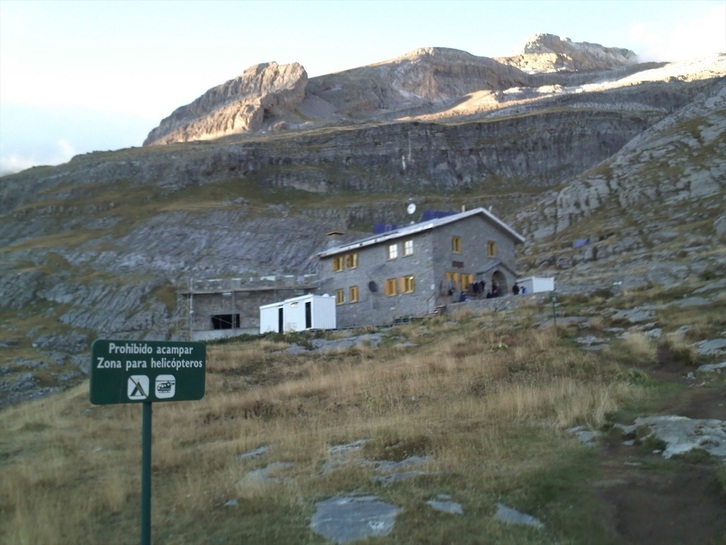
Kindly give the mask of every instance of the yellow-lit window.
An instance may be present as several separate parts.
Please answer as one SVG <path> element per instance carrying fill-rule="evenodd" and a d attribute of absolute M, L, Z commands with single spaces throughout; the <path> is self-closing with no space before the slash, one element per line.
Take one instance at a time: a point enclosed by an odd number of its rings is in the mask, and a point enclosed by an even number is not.
<path fill-rule="evenodd" d="M 466 290 L 472 283 L 473 285 L 473 275 L 471 274 L 461 274 L 461 288 L 462 290 Z"/>
<path fill-rule="evenodd" d="M 460 273 L 451 272 L 447 272 L 445 276 L 446 277 L 447 287 L 449 289 L 458 290 L 460 285 Z"/>
<path fill-rule="evenodd" d="M 332 264 L 332 268 L 334 272 L 338 272 L 343 270 L 343 257 L 341 256 L 335 256 L 333 259 Z"/>
<path fill-rule="evenodd" d="M 408 240 L 404 241 L 403 246 L 403 255 L 405 256 L 409 256 L 413 254 L 413 239 Z"/>
<path fill-rule="evenodd" d="M 462 242 L 461 237 L 457 236 L 453 236 L 452 239 L 452 252 L 455 253 L 461 253 L 462 249 Z"/>
<path fill-rule="evenodd" d="M 397 293 L 397 281 L 394 277 L 393 279 L 387 279 L 385 283 L 385 292 L 386 296 L 395 296 Z"/>
<path fill-rule="evenodd" d="M 406 276 L 401 278 L 401 289 L 402 293 L 413 293 L 415 289 L 414 275 Z"/>
<path fill-rule="evenodd" d="M 354 303 L 358 302 L 358 286 L 351 286 L 349 289 L 349 301 L 350 303 Z"/>
<path fill-rule="evenodd" d="M 345 303 L 344 291 L 343 289 L 340 289 L 336 290 L 336 303 L 337 305 L 341 305 Z"/>
<path fill-rule="evenodd" d="M 354 269 L 358 267 L 358 254 L 356 253 L 351 253 L 346 255 L 345 260 L 346 268 L 350 269 Z"/>
<path fill-rule="evenodd" d="M 494 241 L 488 241 L 487 246 L 487 256 L 490 257 L 495 257 L 496 255 L 496 242 Z"/>
<path fill-rule="evenodd" d="M 389 260 L 396 259 L 398 256 L 398 245 L 397 243 L 393 243 L 388 245 L 387 250 L 387 256 Z"/>

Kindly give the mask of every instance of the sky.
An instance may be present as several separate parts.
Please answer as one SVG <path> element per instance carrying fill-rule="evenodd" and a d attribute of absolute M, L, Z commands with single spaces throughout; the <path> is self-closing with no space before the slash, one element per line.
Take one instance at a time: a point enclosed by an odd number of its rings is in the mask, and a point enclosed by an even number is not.
<path fill-rule="evenodd" d="M 191 102 L 211 88 L 236 77 L 250 67 L 261 62 L 301 63 L 310 78 L 391 59 L 421 47 L 449 47 L 487 58 L 517 54 L 531 36 L 546 32 L 576 41 L 631 49 L 644 61 L 676 61 L 726 51 L 726 0 L 527 0 L 410 0 L 323 1 L 155 0 L 0 0 L 0 175 L 38 165 L 61 164 L 82 153 L 140 146 L 150 131 L 177 108 Z"/>

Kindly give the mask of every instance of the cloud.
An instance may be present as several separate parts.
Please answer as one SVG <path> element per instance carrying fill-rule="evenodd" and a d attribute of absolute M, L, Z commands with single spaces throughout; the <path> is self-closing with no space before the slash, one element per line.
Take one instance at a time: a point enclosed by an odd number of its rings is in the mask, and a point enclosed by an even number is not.
<path fill-rule="evenodd" d="M 14 154 L 15 155 L 4 156 L 0 156 L 0 176 L 2 176 L 18 172 L 31 167 L 37 164 L 32 158 L 19 156 Z"/>
<path fill-rule="evenodd" d="M 629 38 L 635 45 L 640 61 L 675 61 L 707 56 L 726 51 L 726 4 L 715 6 L 694 19 L 685 20 L 671 27 L 665 27 L 657 23 L 633 24 L 629 29 Z"/>
<path fill-rule="evenodd" d="M 140 145 L 154 124 L 142 117 L 92 110 L 87 108 L 66 106 L 62 108 L 40 107 L 29 105 L 0 102 L 0 173 L 16 172 L 37 165 L 56 165 L 69 161 L 73 156 L 94 151 L 111 150 Z"/>
<path fill-rule="evenodd" d="M 15 152 L 6 154 L 0 151 L 0 176 L 14 173 L 39 165 L 56 165 L 68 162 L 77 152 L 71 142 L 66 139 L 58 139 L 54 146 L 46 147 L 40 154 L 33 152 Z"/>

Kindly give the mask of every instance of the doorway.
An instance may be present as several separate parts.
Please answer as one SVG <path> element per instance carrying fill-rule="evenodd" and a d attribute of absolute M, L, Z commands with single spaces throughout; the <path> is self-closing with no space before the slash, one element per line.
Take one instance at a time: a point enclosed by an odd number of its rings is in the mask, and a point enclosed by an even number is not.
<path fill-rule="evenodd" d="M 501 271 L 497 270 L 492 275 L 492 291 L 494 297 L 498 297 L 506 295 L 508 292 L 508 288 L 505 275 Z M 494 291 L 495 285 L 498 289 L 498 291 L 495 295 Z"/>

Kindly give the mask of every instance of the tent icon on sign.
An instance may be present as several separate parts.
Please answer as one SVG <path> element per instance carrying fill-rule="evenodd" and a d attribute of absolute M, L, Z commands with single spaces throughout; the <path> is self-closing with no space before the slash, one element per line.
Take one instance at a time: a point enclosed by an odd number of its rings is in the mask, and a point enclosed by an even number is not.
<path fill-rule="evenodd" d="M 176 381 L 174 375 L 157 375 L 155 382 L 155 394 L 158 399 L 166 399 L 173 398 L 175 394 L 175 389 Z"/>
<path fill-rule="evenodd" d="M 142 375 L 133 375 L 128 378 L 127 387 L 127 393 L 129 400 L 144 400 L 148 398 L 149 392 L 149 377 Z"/>

